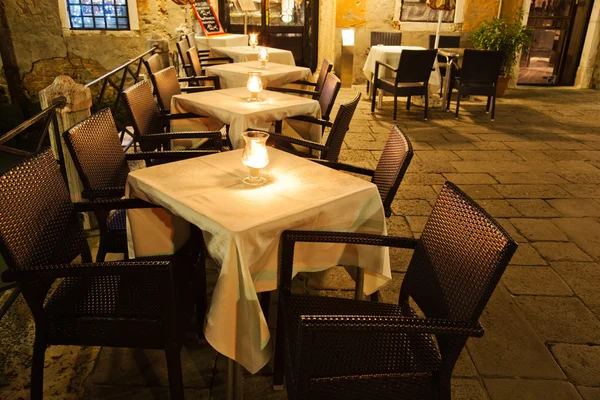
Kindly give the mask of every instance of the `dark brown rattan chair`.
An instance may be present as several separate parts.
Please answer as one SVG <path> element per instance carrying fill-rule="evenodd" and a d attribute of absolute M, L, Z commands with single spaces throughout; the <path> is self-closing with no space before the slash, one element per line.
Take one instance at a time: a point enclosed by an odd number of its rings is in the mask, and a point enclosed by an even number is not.
<path fill-rule="evenodd" d="M 212 85 L 202 86 L 180 87 L 178 78 L 174 67 L 171 66 L 151 75 L 151 81 L 156 91 L 158 104 L 162 112 L 169 114 L 171 100 L 172 96 L 184 93 L 189 93 L 219 89 L 220 87 L 218 76 L 185 78 L 186 80 L 196 82 L 198 85 L 201 82 L 212 82 Z"/>
<path fill-rule="evenodd" d="M 449 36 L 443 35 L 439 37 L 438 48 L 460 48 L 460 36 Z M 444 56 L 438 54 L 437 57 L 439 73 L 441 78 L 440 82 L 442 87 L 448 65 L 448 59 Z M 435 49 L 435 41 L 436 35 L 429 35 L 429 49 Z"/>
<path fill-rule="evenodd" d="M 110 109 L 106 108 L 91 116 L 74 126 L 63 134 L 66 145 L 72 158 L 84 188 L 82 195 L 83 199 L 96 200 L 109 198 L 116 199 L 125 195 L 125 186 L 129 170 L 127 160 L 175 160 L 215 153 L 219 150 L 200 150 L 151 152 L 145 153 L 124 153 L 118 139 L 118 133 Z M 105 210 L 99 210 L 95 212 L 99 224 L 100 238 L 97 261 L 104 261 L 106 253 L 123 253 L 127 259 L 126 219 L 124 208 L 111 214 Z M 206 132 L 207 136 L 219 144 L 221 140 L 221 132 Z M 160 136 L 169 136 L 169 134 L 161 134 Z"/>
<path fill-rule="evenodd" d="M 189 118 L 198 118 L 196 114 L 161 114 L 154 100 L 149 81 L 142 81 L 130 87 L 123 92 L 125 103 L 132 118 L 134 129 L 134 140 L 140 143 L 142 151 L 152 151 L 163 148 L 170 148 L 170 142 L 174 142 L 174 147 L 185 147 L 196 148 L 200 146 L 205 149 L 222 150 L 222 139 L 215 140 L 209 139 L 216 137 L 214 132 L 171 132 L 167 133 L 170 129 L 170 121 L 174 119 Z M 156 139 L 156 137 L 162 138 L 162 141 Z"/>
<path fill-rule="evenodd" d="M 372 181 L 378 188 L 384 208 L 386 217 L 390 217 L 392 212 L 391 206 L 401 182 L 408 168 L 413 156 L 413 150 L 412 145 L 408 138 L 395 124 L 391 129 L 391 131 L 381 156 L 375 170 L 372 170 L 338 162 L 331 162 L 320 160 L 313 160 L 319 163 L 335 169 L 370 176 L 372 177 Z"/>
<path fill-rule="evenodd" d="M 205 68 L 216 65 L 231 63 L 234 61 L 231 58 L 227 57 L 199 58 L 197 50 L 194 46 L 186 51 L 186 55 L 190 65 L 192 73 L 196 76 L 205 76 L 206 74 Z"/>
<path fill-rule="evenodd" d="M 293 94 L 306 95 L 310 95 L 313 99 L 318 100 L 321 94 L 323 86 L 328 74 L 332 71 L 333 65 L 331 61 L 324 59 L 322 63 L 318 78 L 316 82 L 312 82 L 303 80 L 296 81 L 292 83 L 314 87 L 314 90 L 306 90 L 293 88 L 281 87 L 268 87 L 265 89 L 269 90 Z"/>
<path fill-rule="evenodd" d="M 379 45 L 396 46 L 400 46 L 402 39 L 402 32 L 386 32 L 374 31 L 370 33 L 370 46 L 367 50 L 367 55 L 371 47 Z M 366 90 L 369 94 L 370 86 L 370 82 L 371 81 L 367 80 L 367 85 Z"/>
<path fill-rule="evenodd" d="M 359 92 L 354 99 L 348 103 L 341 105 L 330 130 L 325 144 L 314 142 L 296 137 L 288 136 L 278 133 L 271 133 L 269 139 L 273 141 L 276 147 L 299 156 L 306 157 L 315 157 L 311 151 L 312 149 L 320 152 L 319 158 L 323 160 L 333 161 L 337 161 L 345 135 L 349 129 L 349 126 L 361 96 Z M 298 150 L 296 146 L 301 146 L 309 149 L 309 152 Z M 306 122 L 316 122 L 311 118 L 306 118 Z"/>
<path fill-rule="evenodd" d="M 187 38 L 176 42 L 176 46 L 181 64 L 182 67 L 186 74 L 186 76 L 191 77 L 195 76 L 195 75 L 186 55 L 187 52 L 190 47 Z"/>
<path fill-rule="evenodd" d="M 458 118 L 460 100 L 463 95 L 482 95 L 487 97 L 486 113 L 491 111 L 490 116 L 493 122 L 495 114 L 496 88 L 498 79 L 502 66 L 504 55 L 504 51 L 492 51 L 465 49 L 462 64 L 462 66 L 459 71 L 453 72 L 456 76 L 459 72 L 459 76 L 454 78 L 450 83 L 450 89 L 447 95 L 447 110 L 449 110 L 452 91 L 454 89 L 458 90 L 455 118 Z M 457 68 L 456 64 L 451 63 L 452 68 Z"/>
<path fill-rule="evenodd" d="M 77 211 L 89 211 L 103 204 L 83 203 L 73 204 L 59 167 L 49 149 L 22 162 L 0 178 L 0 252 L 9 268 L 3 275 L 3 280 L 17 282 L 31 311 L 35 324 L 35 338 L 31 363 L 31 399 L 42 400 L 45 351 L 49 345 L 101 346 L 164 349 L 166 354 L 171 399 L 184 399 L 180 356 L 185 330 L 190 318 L 193 305 L 190 278 L 192 271 L 190 260 L 198 258 L 186 246 L 172 261 L 91 263 L 89 250 Z M 79 254 L 83 254 L 83 264 L 70 264 Z M 103 205 L 111 207 L 109 201 Z"/>
<path fill-rule="evenodd" d="M 154 54 L 144 60 L 144 64 L 148 73 L 151 75 L 165 68 L 164 67 L 164 66 L 161 58 L 159 54 Z"/>
<path fill-rule="evenodd" d="M 394 97 L 394 103 L 393 120 L 396 121 L 397 111 L 397 96 L 407 96 L 407 102 L 406 109 L 410 111 L 411 96 L 416 95 L 424 96 L 425 100 L 424 109 L 424 119 L 427 120 L 428 104 L 429 80 L 437 52 L 437 48 L 433 50 L 404 50 L 402 51 L 398 65 L 395 69 L 390 65 L 380 61 L 376 62 L 374 77 L 371 112 L 375 112 L 375 104 L 377 96 L 377 89 L 383 90 L 392 93 Z M 395 77 L 391 78 L 379 77 L 380 67 L 388 68 L 395 73 Z"/>
<path fill-rule="evenodd" d="M 420 239 L 337 232 L 284 231 L 280 243 L 280 274 L 274 385 L 282 386 L 284 372 L 289 399 L 347 399 L 351 400 L 388 399 L 450 399 L 450 380 L 454 366 L 469 337 L 481 337 L 485 331 L 477 321 L 518 245 L 505 230 L 455 185 L 447 182 L 442 188 Z M 398 305 L 291 293 L 294 246 L 297 242 L 349 243 L 415 249 L 402 284 Z M 409 298 L 419 307 L 423 317 L 410 307 Z"/>
<path fill-rule="evenodd" d="M 210 54 L 210 50 L 206 49 L 199 49 L 199 47 L 196 40 L 194 31 L 190 33 L 186 35 L 185 34 L 185 38 L 188 42 L 189 47 L 194 47 L 197 49 L 198 55 L 201 59 L 204 58 L 209 58 Z"/>

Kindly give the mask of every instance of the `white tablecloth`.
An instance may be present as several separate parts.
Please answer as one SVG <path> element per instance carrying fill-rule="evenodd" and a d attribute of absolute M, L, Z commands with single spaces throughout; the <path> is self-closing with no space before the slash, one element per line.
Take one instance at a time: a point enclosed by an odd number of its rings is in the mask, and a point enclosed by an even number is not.
<path fill-rule="evenodd" d="M 375 71 L 376 61 L 382 61 L 392 66 L 393 68 L 397 68 L 402 50 L 425 50 L 425 47 L 413 46 L 373 46 L 371 47 L 363 68 L 363 72 L 366 78 L 373 83 L 373 75 Z M 440 86 L 440 76 L 436 61 L 434 64 L 435 71 L 432 71 L 429 82 L 430 86 Z M 389 69 L 380 67 L 380 77 L 393 76 L 393 73 Z"/>
<path fill-rule="evenodd" d="M 243 147 L 242 133 L 249 128 L 268 130 L 271 126 L 272 122 L 293 116 L 308 115 L 320 119 L 321 111 L 318 101 L 299 96 L 264 90 L 259 95 L 262 101 L 258 102 L 247 102 L 250 92 L 245 88 L 233 88 L 211 91 L 199 92 L 173 96 L 171 102 L 171 113 L 182 113 L 189 112 L 214 118 L 223 124 L 229 125 L 229 137 L 234 148 Z M 310 129 L 305 132 L 300 132 L 306 139 L 321 142 L 321 126 L 312 123 Z"/>
<path fill-rule="evenodd" d="M 259 371 L 270 359 L 272 352 L 269 330 L 258 300 L 257 292 L 276 290 L 278 244 L 281 232 L 286 229 L 321 230 L 334 230 L 386 234 L 386 222 L 380 196 L 376 186 L 369 182 L 272 148 L 268 148 L 270 162 L 264 173 L 268 180 L 264 186 L 254 187 L 243 184 L 241 179 L 249 173 L 241 161 L 241 150 L 233 151 L 141 169 L 128 174 L 128 195 L 161 205 L 174 214 L 202 229 L 209 252 L 222 267 L 214 290 L 204 330 L 206 339 L 217 351 L 238 362 L 253 374 Z M 359 265 L 365 269 L 364 292 L 369 295 L 391 279 L 388 249 L 369 246 L 344 246 L 337 244 L 301 244 L 296 246 L 294 272 L 317 271 L 337 265 Z M 173 231 L 164 215 L 167 211 L 146 209 L 128 219 L 132 241 L 136 245 L 145 240 L 152 242 L 171 235 Z M 150 222 L 166 231 L 166 235 L 157 235 L 148 227 Z M 144 222 L 139 230 L 137 223 L 140 219 Z"/>
<path fill-rule="evenodd" d="M 240 46 L 244 46 L 248 45 L 248 35 L 242 34 L 223 34 L 225 35 L 211 36 L 210 37 L 197 35 L 196 34 L 195 38 L 198 50 L 208 50 L 213 47 L 223 47 Z"/>
<path fill-rule="evenodd" d="M 275 87 L 279 87 L 284 85 L 301 79 L 311 81 L 312 79 L 312 71 L 308 68 L 268 62 L 266 69 L 260 69 L 261 62 L 257 61 L 234 63 L 218 65 L 206 68 L 206 72 L 208 76 L 219 76 L 221 88 L 225 88 L 246 87 L 248 76 L 248 72 L 255 71 L 260 71 L 264 87 L 268 86 Z"/>
<path fill-rule="evenodd" d="M 250 46 L 236 46 L 232 47 L 211 47 L 211 57 L 231 57 L 235 63 L 250 61 L 257 61 L 258 57 L 258 53 L 260 46 L 256 46 L 254 49 Z M 269 56 L 269 61 L 280 64 L 290 65 L 295 66 L 295 61 L 292 51 L 267 47 Z"/>

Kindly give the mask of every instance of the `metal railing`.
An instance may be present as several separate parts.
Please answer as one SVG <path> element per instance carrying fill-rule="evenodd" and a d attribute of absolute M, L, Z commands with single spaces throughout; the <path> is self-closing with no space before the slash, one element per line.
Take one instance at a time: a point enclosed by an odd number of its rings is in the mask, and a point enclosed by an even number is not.
<path fill-rule="evenodd" d="M 112 87 L 116 92 L 115 98 L 110 108 L 114 116 L 117 112 L 122 100 L 122 93 L 126 86 L 128 78 L 133 80 L 133 84 L 138 83 L 144 57 L 148 55 L 152 55 L 157 49 L 156 45 L 149 50 L 126 62 L 118 67 L 86 84 L 85 87 L 90 88 L 95 85 L 100 84 L 102 85 L 98 95 L 93 102 L 92 112 L 97 111 L 104 103 L 104 99 L 106 95 L 108 87 Z M 115 121 L 120 134 L 120 138 L 122 142 L 126 132 L 132 134 L 123 123 L 116 118 Z"/>

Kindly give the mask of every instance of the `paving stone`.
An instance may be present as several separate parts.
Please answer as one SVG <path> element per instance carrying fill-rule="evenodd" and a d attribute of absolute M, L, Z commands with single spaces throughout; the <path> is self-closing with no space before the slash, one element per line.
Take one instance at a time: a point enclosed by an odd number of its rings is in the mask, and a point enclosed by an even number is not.
<path fill-rule="evenodd" d="M 480 375 L 487 377 L 517 377 L 547 379 L 564 379 L 564 375 L 546 347 L 526 320 L 512 298 L 504 286 L 500 283 L 494 292 L 481 317 L 480 321 L 486 330 L 484 336 L 478 339 L 472 338 L 466 343 L 472 359 Z"/>
<path fill-rule="evenodd" d="M 555 198 L 569 198 L 572 196 L 557 185 L 541 184 L 537 185 L 521 185 L 517 184 L 513 185 L 507 185 L 502 184 L 498 185 L 495 185 L 496 190 L 506 198 L 532 198 L 536 199 Z"/>
<path fill-rule="evenodd" d="M 521 235 L 510 221 L 509 219 L 503 218 L 496 218 L 496 222 L 498 222 L 509 234 L 516 242 L 520 244 L 522 243 L 526 243 L 527 239 Z"/>
<path fill-rule="evenodd" d="M 570 150 L 547 150 L 542 152 L 550 157 L 554 160 L 561 161 L 570 161 L 581 160 L 581 155 L 574 151 Z"/>
<path fill-rule="evenodd" d="M 403 177 L 402 185 L 411 184 L 418 185 L 422 185 L 443 184 L 446 180 L 442 174 L 430 173 L 425 173 L 409 172 Z"/>
<path fill-rule="evenodd" d="M 550 184 L 567 183 L 567 181 L 558 175 L 554 173 L 532 173 L 528 172 L 522 173 L 505 173 L 502 172 L 498 173 L 493 173 L 492 176 L 499 182 L 503 184 Z"/>
<path fill-rule="evenodd" d="M 524 243 L 520 243 L 516 251 L 511 260 L 510 265 L 539 265 L 544 266 L 548 264 L 540 255 L 535 248 L 533 248 L 530 244 Z"/>
<path fill-rule="evenodd" d="M 541 150 L 552 149 L 552 147 L 544 142 L 533 142 L 524 141 L 520 142 L 507 142 L 506 145 L 511 148 L 515 150 L 524 150 L 528 151 Z"/>
<path fill-rule="evenodd" d="M 425 185 L 408 185 L 402 184 L 400 186 L 395 199 L 417 199 L 434 200 L 437 198 L 437 194 L 431 186 Z"/>
<path fill-rule="evenodd" d="M 600 204 L 591 199 L 552 199 L 547 202 L 562 214 L 569 217 L 600 217 Z"/>
<path fill-rule="evenodd" d="M 567 236 L 555 225 L 551 221 L 546 219 L 524 218 L 511 218 L 510 221 L 525 238 L 530 241 L 564 241 L 568 240 Z"/>
<path fill-rule="evenodd" d="M 428 201 L 424 200 L 396 200 L 392 202 L 392 209 L 393 213 L 397 215 L 412 216 L 416 215 L 423 216 L 428 216 L 431 212 L 431 207 Z"/>
<path fill-rule="evenodd" d="M 553 223 L 566 233 L 570 239 L 574 241 L 578 246 L 594 259 L 599 260 L 600 258 L 600 224 L 597 220 L 590 218 L 561 218 L 559 219 L 553 219 Z"/>
<path fill-rule="evenodd" d="M 457 400 L 485 400 L 489 399 L 488 395 L 482 385 L 478 380 L 474 379 L 469 379 L 460 378 L 456 379 L 451 379 L 451 395 L 452 399 Z"/>
<path fill-rule="evenodd" d="M 452 166 L 451 162 L 445 161 L 424 161 L 416 160 L 411 162 L 409 169 L 411 172 L 434 173 L 456 172 L 456 169 Z"/>
<path fill-rule="evenodd" d="M 547 261 L 592 261 L 592 259 L 578 247 L 574 244 L 569 242 L 539 242 L 531 244 Z"/>
<path fill-rule="evenodd" d="M 455 365 L 452 376 L 455 377 L 478 377 L 477 371 L 469 353 L 467 347 L 464 347 Z"/>
<path fill-rule="evenodd" d="M 460 160 L 460 157 L 455 154 L 455 152 L 444 150 L 435 150 L 433 151 L 425 151 L 416 153 L 420 160 L 425 161 L 449 161 Z"/>
<path fill-rule="evenodd" d="M 600 346 L 595 346 L 572 344 L 556 344 L 549 347 L 559 364 L 564 371 L 570 381 L 576 385 L 591 386 L 600 386 Z"/>
<path fill-rule="evenodd" d="M 514 295 L 540 295 L 569 296 L 573 293 L 569 287 L 557 273 L 551 267 L 515 266 L 510 265 L 505 271 L 502 278 L 502 281 L 510 292 Z"/>
<path fill-rule="evenodd" d="M 551 162 L 555 160 L 553 158 L 539 151 L 516 150 L 511 153 L 525 161 L 530 161 Z"/>
<path fill-rule="evenodd" d="M 422 232 L 427 221 L 428 217 L 429 216 L 407 216 L 406 218 L 413 233 L 414 232 Z"/>
<path fill-rule="evenodd" d="M 579 198 L 593 198 L 595 199 L 600 198 L 600 186 L 596 184 L 564 184 L 566 185 L 561 185 L 564 189 L 574 197 Z M 565 197 L 563 196 L 555 196 L 558 197 Z"/>
<path fill-rule="evenodd" d="M 84 393 L 81 399 L 114 400 L 169 400 L 170 396 L 169 389 L 164 387 L 115 386 L 91 385 Z M 188 399 L 205 400 L 212 400 L 209 389 L 204 389 L 184 388 L 184 397 Z"/>
<path fill-rule="evenodd" d="M 552 267 L 596 316 L 600 318 L 600 265 L 593 263 L 559 262 L 550 264 Z"/>
<path fill-rule="evenodd" d="M 517 400 L 536 400 L 540 399 L 549 400 L 580 400 L 580 397 L 573 385 L 566 381 L 548 380 L 516 379 L 503 379 L 485 378 L 484 383 L 492 400 L 502 400 L 506 399 Z"/>
<path fill-rule="evenodd" d="M 502 151 L 498 150 L 492 151 L 484 151 L 479 150 L 475 151 L 455 151 L 454 153 L 463 160 L 468 161 L 522 161 L 522 158 L 510 151 Z"/>
<path fill-rule="evenodd" d="M 429 141 L 428 144 L 433 148 L 437 150 L 477 150 L 476 144 L 480 142 L 465 142 L 443 141 Z"/>
<path fill-rule="evenodd" d="M 550 206 L 545 200 L 539 199 L 509 199 L 508 202 L 521 214 L 525 217 L 553 217 L 560 216 L 560 213 L 555 209 Z"/>
<path fill-rule="evenodd" d="M 594 173 L 574 173 L 560 172 L 560 176 L 571 183 L 588 184 L 600 183 L 600 174 Z"/>
<path fill-rule="evenodd" d="M 494 185 L 464 185 L 458 185 L 468 196 L 475 200 L 482 199 L 497 199 L 504 197 L 494 189 Z"/>
<path fill-rule="evenodd" d="M 516 300 L 528 321 L 544 341 L 549 342 L 574 343 L 589 343 L 600 344 L 600 322 L 585 306 L 580 300 L 574 297 L 542 296 L 517 296 Z M 579 328 L 573 330 L 575 326 Z"/>
<path fill-rule="evenodd" d="M 321 271 L 308 273 L 308 288 L 321 290 L 322 289 L 326 290 L 330 289 L 355 290 L 355 282 L 351 275 L 346 270 L 343 266 L 337 266 Z"/>
<path fill-rule="evenodd" d="M 577 389 L 583 400 L 600 400 L 600 387 L 593 387 L 577 386 Z"/>
<path fill-rule="evenodd" d="M 473 145 L 477 148 L 481 150 L 491 151 L 492 150 L 510 150 L 510 148 L 507 143 L 497 142 L 487 142 L 481 141 L 483 142 L 473 142 Z M 525 143 L 523 142 L 512 142 L 515 143 Z"/>
<path fill-rule="evenodd" d="M 470 174 L 448 173 L 444 173 L 443 176 L 448 180 L 458 185 L 463 184 L 483 184 L 492 185 L 497 183 L 496 180 L 487 174 L 476 173 Z"/>
<path fill-rule="evenodd" d="M 392 280 L 387 283 L 379 290 L 381 302 L 393 304 L 398 304 L 400 289 L 405 273 L 392 273 Z"/>
<path fill-rule="evenodd" d="M 567 172 L 584 173 L 600 173 L 600 170 L 589 163 L 585 161 L 581 161 L 577 160 L 578 161 L 557 161 L 556 163 L 559 169 L 559 170 L 563 170 Z"/>
<path fill-rule="evenodd" d="M 477 201 L 479 205 L 483 207 L 488 213 L 494 217 L 511 217 L 520 216 L 522 215 L 505 200 L 489 200 L 483 199 Z"/>

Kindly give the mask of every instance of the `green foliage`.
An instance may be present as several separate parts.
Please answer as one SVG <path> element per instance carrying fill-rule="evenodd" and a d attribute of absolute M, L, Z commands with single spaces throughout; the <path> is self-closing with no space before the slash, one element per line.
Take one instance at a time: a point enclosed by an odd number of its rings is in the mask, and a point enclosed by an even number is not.
<path fill-rule="evenodd" d="M 517 13 L 515 17 L 515 22 L 511 23 L 505 19 L 500 19 L 496 18 L 485 20 L 473 33 L 471 37 L 471 43 L 476 49 L 489 50 L 501 50 L 505 52 L 503 65 L 501 70 L 502 74 L 509 74 L 516 61 L 517 54 L 521 51 L 530 47 L 533 43 L 533 30 L 526 26 L 521 26 L 521 13 Z"/>

